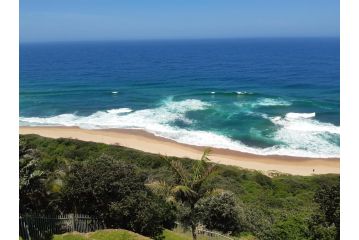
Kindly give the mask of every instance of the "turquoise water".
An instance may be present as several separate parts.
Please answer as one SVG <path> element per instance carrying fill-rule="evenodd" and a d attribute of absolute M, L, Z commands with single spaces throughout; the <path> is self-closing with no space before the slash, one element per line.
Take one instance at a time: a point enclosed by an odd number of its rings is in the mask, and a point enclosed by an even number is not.
<path fill-rule="evenodd" d="M 339 39 L 235 39 L 227 40 L 155 41 L 52 43 L 20 44 L 20 125 L 50 125 L 77 126 L 90 129 L 113 128 L 141 129 L 166 138 L 189 144 L 224 148 L 265 155 L 277 154 L 282 155 L 320 157 L 338 157 L 340 144 L 339 121 Z"/>

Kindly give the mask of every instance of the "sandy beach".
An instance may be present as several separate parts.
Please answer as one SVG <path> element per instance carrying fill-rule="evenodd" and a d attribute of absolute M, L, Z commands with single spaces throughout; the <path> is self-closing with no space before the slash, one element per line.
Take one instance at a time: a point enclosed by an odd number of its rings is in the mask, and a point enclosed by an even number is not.
<path fill-rule="evenodd" d="M 75 127 L 20 127 L 20 134 L 35 134 L 46 137 L 53 138 L 68 138 L 101 143 L 123 146 L 151 153 L 167 155 L 167 156 L 186 157 L 196 159 L 200 158 L 203 151 L 204 147 L 195 146 L 178 143 L 174 141 L 159 137 L 141 130 L 122 130 L 116 129 L 88 130 Z M 261 171 L 268 174 L 273 171 L 297 175 L 310 175 L 315 174 L 340 173 L 340 162 L 338 158 L 307 158 L 283 156 L 264 156 L 223 149 L 212 148 L 211 160 L 220 164 L 231 165 L 249 169 L 253 169 Z"/>

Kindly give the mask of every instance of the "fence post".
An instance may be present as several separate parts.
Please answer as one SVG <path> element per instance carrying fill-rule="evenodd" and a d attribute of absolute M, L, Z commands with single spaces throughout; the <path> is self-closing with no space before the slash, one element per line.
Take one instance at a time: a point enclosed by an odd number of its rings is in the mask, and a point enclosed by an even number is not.
<path fill-rule="evenodd" d="M 71 231 L 75 231 L 75 216 L 72 212 L 70 215 L 71 227 Z"/>
<path fill-rule="evenodd" d="M 20 221 L 19 227 L 20 229 L 18 230 L 22 231 L 22 232 L 24 235 L 25 240 L 31 240 L 31 237 L 29 231 L 28 226 L 25 219 L 21 216 L 19 217 Z"/>

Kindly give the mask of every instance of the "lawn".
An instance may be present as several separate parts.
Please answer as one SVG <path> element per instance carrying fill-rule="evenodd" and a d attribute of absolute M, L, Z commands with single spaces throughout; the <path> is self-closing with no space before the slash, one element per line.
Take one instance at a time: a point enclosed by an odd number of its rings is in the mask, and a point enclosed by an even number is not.
<path fill-rule="evenodd" d="M 116 230 L 108 229 L 106 230 L 100 230 L 95 232 L 85 233 L 81 233 L 75 232 L 71 233 L 67 233 L 60 235 L 54 235 L 53 239 L 56 240 L 149 240 L 150 238 L 141 235 L 125 230 Z"/>

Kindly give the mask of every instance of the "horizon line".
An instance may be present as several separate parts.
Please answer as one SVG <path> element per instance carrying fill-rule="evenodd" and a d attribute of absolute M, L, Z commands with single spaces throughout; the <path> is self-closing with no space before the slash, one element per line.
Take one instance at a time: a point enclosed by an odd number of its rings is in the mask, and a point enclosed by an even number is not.
<path fill-rule="evenodd" d="M 269 37 L 265 36 L 251 37 L 212 37 L 214 38 L 209 37 L 197 38 L 139 38 L 117 39 L 100 39 L 66 40 L 47 40 L 41 41 L 43 40 L 37 41 L 19 41 L 19 44 L 48 43 L 74 43 L 89 42 L 87 43 L 94 42 L 135 42 L 166 41 L 190 41 L 213 40 L 239 40 L 262 39 L 340 39 L 340 35 L 338 36 L 275 36 Z"/>

